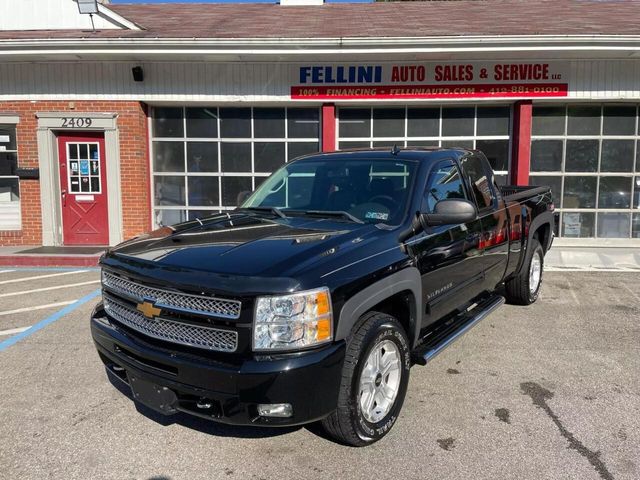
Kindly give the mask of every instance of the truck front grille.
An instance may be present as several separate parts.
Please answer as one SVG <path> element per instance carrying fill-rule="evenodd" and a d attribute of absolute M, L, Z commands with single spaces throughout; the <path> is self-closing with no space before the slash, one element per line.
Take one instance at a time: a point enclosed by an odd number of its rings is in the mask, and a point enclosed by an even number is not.
<path fill-rule="evenodd" d="M 118 322 L 145 335 L 158 339 L 194 347 L 216 351 L 233 352 L 237 349 L 238 335 L 235 331 L 195 325 L 171 320 L 159 317 L 147 318 L 135 308 L 120 301 L 107 293 L 103 291 L 103 302 L 106 313 Z"/>
<path fill-rule="evenodd" d="M 103 270 L 102 275 L 103 287 L 117 295 L 122 296 L 136 302 L 151 301 L 158 307 L 179 312 L 233 319 L 239 318 L 241 309 L 241 302 L 232 300 L 188 294 L 150 287 L 137 283 Z"/>

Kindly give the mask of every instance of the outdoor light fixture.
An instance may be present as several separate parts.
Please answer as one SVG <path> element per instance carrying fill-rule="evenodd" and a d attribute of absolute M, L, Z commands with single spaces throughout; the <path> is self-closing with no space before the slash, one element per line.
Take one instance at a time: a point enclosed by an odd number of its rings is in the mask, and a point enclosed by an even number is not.
<path fill-rule="evenodd" d="M 99 13 L 97 2 L 97 0 L 76 0 L 78 4 L 79 13 L 84 14 L 90 14 L 90 15 Z"/>

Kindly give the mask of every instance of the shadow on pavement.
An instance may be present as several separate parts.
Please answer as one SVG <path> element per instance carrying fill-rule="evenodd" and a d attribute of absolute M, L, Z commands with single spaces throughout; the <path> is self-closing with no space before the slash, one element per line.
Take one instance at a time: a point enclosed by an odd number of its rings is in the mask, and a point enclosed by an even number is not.
<path fill-rule="evenodd" d="M 107 376 L 111 384 L 124 395 L 128 397 L 134 404 L 137 411 L 151 420 L 163 426 L 176 424 L 210 435 L 224 437 L 247 438 L 266 438 L 279 436 L 294 432 L 302 428 L 301 426 L 293 427 L 274 427 L 270 428 L 262 427 L 242 426 L 228 425 L 186 414 L 179 412 L 173 415 L 167 416 L 161 414 L 139 403 L 134 401 L 129 387 L 107 370 Z M 162 476 L 158 477 L 153 477 L 153 480 L 163 480 Z"/>

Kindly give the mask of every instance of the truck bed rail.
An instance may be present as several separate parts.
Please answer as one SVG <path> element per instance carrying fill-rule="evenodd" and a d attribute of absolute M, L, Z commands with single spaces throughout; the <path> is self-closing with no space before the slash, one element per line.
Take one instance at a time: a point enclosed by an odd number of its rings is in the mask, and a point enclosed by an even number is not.
<path fill-rule="evenodd" d="M 505 201 L 517 201 L 526 198 L 531 198 L 537 195 L 541 195 L 550 192 L 550 187 L 546 186 L 525 186 L 506 185 L 498 187 Z"/>

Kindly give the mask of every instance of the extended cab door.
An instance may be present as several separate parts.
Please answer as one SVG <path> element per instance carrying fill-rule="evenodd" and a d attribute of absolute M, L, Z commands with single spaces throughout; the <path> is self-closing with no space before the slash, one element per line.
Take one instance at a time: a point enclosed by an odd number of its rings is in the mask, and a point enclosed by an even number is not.
<path fill-rule="evenodd" d="M 478 247 L 482 233 L 480 221 L 477 219 L 466 224 L 446 225 L 428 228 L 407 244 L 415 259 L 422 276 L 423 300 L 426 305 L 423 311 L 422 326 L 425 327 L 469 301 L 481 291 L 482 275 L 482 267 L 480 263 Z M 434 206 L 440 200 L 451 198 L 465 198 L 470 200 L 459 169 L 454 160 L 443 160 L 433 166 L 428 176 L 424 190 L 421 211 L 425 213 L 433 213 Z"/>
<path fill-rule="evenodd" d="M 477 206 L 482 229 L 482 234 L 478 248 L 480 255 L 477 263 L 484 276 L 482 283 L 485 290 L 492 291 L 503 279 L 508 260 L 509 248 L 509 217 L 504 202 L 496 188 L 493 172 L 488 162 L 482 153 L 478 152 L 462 158 L 460 164 L 464 178 Z"/>

